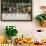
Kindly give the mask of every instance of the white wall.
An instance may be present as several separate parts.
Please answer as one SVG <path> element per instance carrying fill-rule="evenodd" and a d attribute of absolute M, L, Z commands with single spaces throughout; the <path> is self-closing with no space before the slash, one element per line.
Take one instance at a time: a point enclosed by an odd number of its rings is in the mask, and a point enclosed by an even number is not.
<path fill-rule="evenodd" d="M 40 27 L 36 21 L 35 19 L 36 15 L 40 14 L 41 13 L 40 8 L 40 6 L 45 5 L 46 5 L 46 0 L 33 0 L 32 2 L 33 6 L 32 10 L 33 8 L 33 14 L 32 12 L 33 16 L 32 14 L 33 20 L 29 22 L 28 20 L 28 22 L 24 21 L 23 22 L 19 22 L 13 21 L 15 22 L 11 21 L 13 22 L 8 21 L 10 22 L 5 21 L 4 23 L 4 21 L 0 21 L 0 34 L 4 34 L 4 30 L 6 25 L 15 25 L 17 27 L 18 31 L 19 31 L 18 36 L 21 36 L 23 34 L 25 36 L 32 36 L 30 35 L 35 33 L 37 29 L 42 29 L 46 31 L 46 28 Z M 33 32 L 33 33 L 32 34 L 32 32 Z"/>

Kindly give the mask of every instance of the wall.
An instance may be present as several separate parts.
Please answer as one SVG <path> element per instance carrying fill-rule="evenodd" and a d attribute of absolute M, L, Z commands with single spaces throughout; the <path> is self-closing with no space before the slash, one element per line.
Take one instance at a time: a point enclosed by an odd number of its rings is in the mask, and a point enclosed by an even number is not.
<path fill-rule="evenodd" d="M 32 17 L 33 17 L 32 21 L 28 21 L 27 23 L 26 21 L 20 22 L 22 21 L 18 22 L 14 21 L 9 22 L 11 21 L 7 21 L 3 22 L 5 21 L 0 21 L 0 35 L 4 34 L 4 30 L 6 25 L 15 25 L 17 27 L 18 31 L 19 31 L 18 36 L 21 36 L 23 34 L 25 36 L 30 36 L 35 33 L 36 33 L 37 28 L 38 29 L 41 29 L 46 30 L 46 28 L 42 27 L 39 26 L 37 21 L 35 19 L 36 15 L 40 14 L 41 13 L 40 6 L 45 5 L 46 5 L 46 0 L 32 0 L 33 9 L 32 7 L 33 10 L 32 15 L 33 13 Z M 0 16 L 1 16 L 1 15 L 0 14 Z M 33 33 L 32 34 L 32 32 L 33 32 Z"/>

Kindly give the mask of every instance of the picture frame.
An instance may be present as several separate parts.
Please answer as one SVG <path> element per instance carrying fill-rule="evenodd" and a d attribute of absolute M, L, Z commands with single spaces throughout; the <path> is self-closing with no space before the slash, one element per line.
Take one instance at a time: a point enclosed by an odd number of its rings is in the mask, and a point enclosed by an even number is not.
<path fill-rule="evenodd" d="M 26 1 L 22 0 L 13 0 L 15 1 L 11 0 L 1 0 L 1 21 L 32 21 L 32 0 L 24 0 Z"/>

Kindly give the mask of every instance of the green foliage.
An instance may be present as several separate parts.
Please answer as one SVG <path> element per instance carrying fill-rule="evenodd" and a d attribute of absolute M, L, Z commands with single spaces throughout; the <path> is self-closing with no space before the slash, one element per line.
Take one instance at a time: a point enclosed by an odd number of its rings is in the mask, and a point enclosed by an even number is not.
<path fill-rule="evenodd" d="M 8 36 L 10 39 L 12 36 L 16 36 L 18 32 L 15 26 L 6 26 L 5 32 L 6 31 L 5 33 L 7 37 Z"/>
<path fill-rule="evenodd" d="M 45 20 L 46 20 L 46 14 L 42 14 L 37 16 L 36 15 L 36 19 L 40 21 Z"/>

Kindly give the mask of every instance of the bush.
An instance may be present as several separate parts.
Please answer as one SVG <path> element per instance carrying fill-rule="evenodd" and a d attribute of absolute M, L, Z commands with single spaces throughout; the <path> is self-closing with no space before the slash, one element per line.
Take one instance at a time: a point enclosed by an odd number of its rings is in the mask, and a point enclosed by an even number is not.
<path fill-rule="evenodd" d="M 18 32 L 15 26 L 6 26 L 5 32 L 6 31 L 5 33 L 7 37 L 8 36 L 10 39 L 12 36 L 16 36 Z"/>

